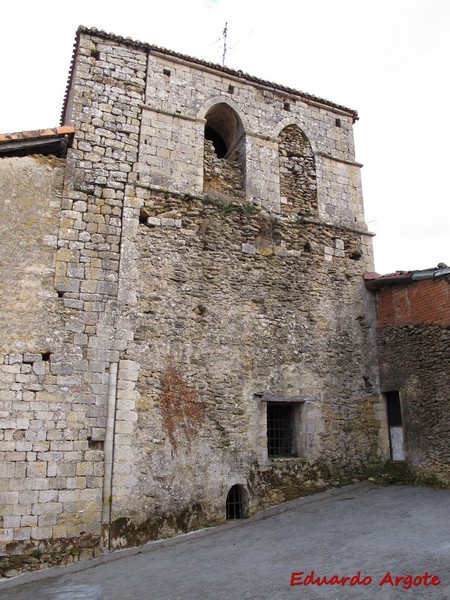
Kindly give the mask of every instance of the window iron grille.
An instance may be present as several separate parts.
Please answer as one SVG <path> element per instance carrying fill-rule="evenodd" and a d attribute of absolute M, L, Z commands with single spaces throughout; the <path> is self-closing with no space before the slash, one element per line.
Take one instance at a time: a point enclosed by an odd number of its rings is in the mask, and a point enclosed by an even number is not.
<path fill-rule="evenodd" d="M 243 496 L 243 492 L 241 486 L 237 485 L 233 485 L 231 489 L 229 490 L 226 501 L 226 516 L 227 520 L 242 519 L 246 517 L 246 513 L 245 504 Z"/>
<path fill-rule="evenodd" d="M 268 452 L 269 456 L 291 456 L 295 455 L 293 444 L 293 433 L 294 413 L 292 405 L 281 405 L 267 404 L 267 426 Z"/>

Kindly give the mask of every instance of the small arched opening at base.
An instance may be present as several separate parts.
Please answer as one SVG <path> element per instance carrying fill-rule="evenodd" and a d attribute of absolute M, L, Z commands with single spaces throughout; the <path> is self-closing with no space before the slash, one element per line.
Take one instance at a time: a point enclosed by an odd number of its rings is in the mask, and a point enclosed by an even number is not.
<path fill-rule="evenodd" d="M 232 486 L 228 493 L 226 501 L 226 520 L 242 519 L 247 518 L 248 493 L 244 486 L 236 484 Z"/>

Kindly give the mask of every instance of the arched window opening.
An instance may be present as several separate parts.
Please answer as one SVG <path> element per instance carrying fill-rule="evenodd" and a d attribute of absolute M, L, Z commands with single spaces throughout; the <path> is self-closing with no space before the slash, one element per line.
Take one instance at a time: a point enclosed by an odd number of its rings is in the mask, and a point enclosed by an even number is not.
<path fill-rule="evenodd" d="M 224 103 L 217 103 L 206 113 L 205 138 L 213 141 L 214 148 L 217 142 L 220 142 L 221 150 L 225 154 L 220 158 L 226 158 L 232 160 L 239 160 L 244 149 L 242 142 L 244 132 L 241 120 L 235 111 L 228 105 Z"/>
<path fill-rule="evenodd" d="M 204 192 L 219 192 L 231 197 L 244 197 L 245 145 L 245 136 L 242 123 L 236 112 L 228 104 L 220 103 L 213 106 L 207 113 L 204 134 L 205 141 L 204 148 Z"/>
<path fill-rule="evenodd" d="M 240 485 L 233 485 L 228 493 L 226 501 L 226 520 L 243 519 L 247 517 L 247 511 L 248 493 L 244 487 Z"/>
<path fill-rule="evenodd" d="M 315 162 L 315 158 L 309 141 L 301 129 L 297 125 L 293 124 L 284 128 L 279 135 L 280 192 L 282 211 L 287 212 L 293 212 L 305 215 L 316 215 L 318 210 L 317 193 L 317 184 Z"/>

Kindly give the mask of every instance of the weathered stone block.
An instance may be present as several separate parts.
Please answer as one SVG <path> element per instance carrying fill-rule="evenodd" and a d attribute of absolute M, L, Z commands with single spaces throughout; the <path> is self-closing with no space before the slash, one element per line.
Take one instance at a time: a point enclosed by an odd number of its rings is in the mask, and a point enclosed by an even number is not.
<path fill-rule="evenodd" d="M 44 362 L 40 361 L 41 362 L 34 362 L 32 366 L 33 372 L 37 375 L 45 375 L 46 373 L 46 367 Z"/>
<path fill-rule="evenodd" d="M 256 254 L 256 248 L 253 244 L 245 243 L 246 244 L 242 244 L 242 251 L 244 254 L 248 254 L 252 255 Z"/>
<path fill-rule="evenodd" d="M 5 516 L 3 520 L 3 524 L 5 528 L 15 528 L 20 527 L 21 521 L 21 517 L 19 516 Z"/>
<path fill-rule="evenodd" d="M 52 527 L 50 526 L 45 526 L 41 527 L 37 526 L 38 527 L 32 527 L 31 530 L 31 539 L 37 540 L 50 539 L 52 536 Z"/>
<path fill-rule="evenodd" d="M 82 476 L 91 475 L 93 472 L 93 463 L 91 462 L 81 462 L 76 465 L 76 475 L 78 476 Z"/>
<path fill-rule="evenodd" d="M 36 526 L 38 517 L 33 515 L 23 515 L 25 516 L 21 516 L 21 526 L 24 527 L 29 527 Z"/>
<path fill-rule="evenodd" d="M 11 529 L 0 529 L 0 542 L 9 542 L 13 540 L 13 530 Z"/>
<path fill-rule="evenodd" d="M 47 463 L 42 461 L 36 461 L 27 465 L 27 477 L 37 478 L 40 477 L 45 477 L 47 474 Z"/>
<path fill-rule="evenodd" d="M 51 526 L 56 524 L 57 517 L 53 514 L 47 514 L 43 515 L 39 515 L 38 518 L 38 526 L 39 528 L 47 526 Z"/>

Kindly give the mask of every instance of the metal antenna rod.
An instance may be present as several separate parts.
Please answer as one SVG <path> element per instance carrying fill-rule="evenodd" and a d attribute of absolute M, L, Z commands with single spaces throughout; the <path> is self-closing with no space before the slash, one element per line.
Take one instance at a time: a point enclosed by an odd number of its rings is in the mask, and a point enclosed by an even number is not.
<path fill-rule="evenodd" d="M 225 26 L 223 32 L 223 43 L 224 41 L 223 47 L 223 51 L 222 66 L 226 65 L 225 64 L 225 60 L 227 48 L 227 23 L 226 21 Z"/>

